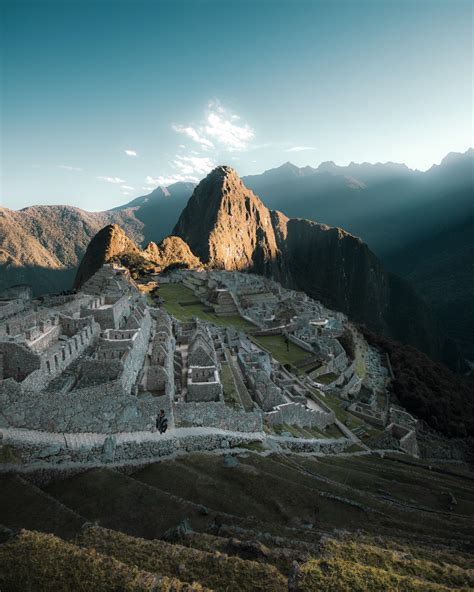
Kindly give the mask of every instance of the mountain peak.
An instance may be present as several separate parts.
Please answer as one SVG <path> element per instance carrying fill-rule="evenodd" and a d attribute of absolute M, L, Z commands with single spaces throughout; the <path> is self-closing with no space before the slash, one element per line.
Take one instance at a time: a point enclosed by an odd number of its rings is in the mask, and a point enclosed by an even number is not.
<path fill-rule="evenodd" d="M 187 243 L 194 254 L 204 262 L 225 269 L 252 269 L 256 258 L 266 261 L 273 261 L 277 254 L 276 243 L 271 222 L 270 213 L 257 196 L 245 186 L 235 170 L 228 166 L 219 166 L 214 169 L 196 188 L 181 215 L 173 232 Z"/>

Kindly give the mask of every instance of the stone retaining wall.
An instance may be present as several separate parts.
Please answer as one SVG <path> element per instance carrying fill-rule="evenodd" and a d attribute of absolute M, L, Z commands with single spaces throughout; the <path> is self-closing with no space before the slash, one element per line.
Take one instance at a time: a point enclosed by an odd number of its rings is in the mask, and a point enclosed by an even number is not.
<path fill-rule="evenodd" d="M 0 442 L 0 451 L 8 449 L 8 455 L 12 461 L 8 464 L 0 464 L 0 472 L 44 471 L 50 469 L 72 470 L 75 466 L 85 469 L 89 466 L 108 464 L 124 465 L 150 462 L 179 453 L 187 453 L 245 448 L 248 444 L 258 442 L 265 448 L 265 442 L 269 440 L 273 441 L 272 450 L 276 445 L 280 450 L 296 453 L 335 454 L 343 452 L 353 443 L 347 438 L 306 440 L 295 438 L 268 436 L 261 434 L 238 433 L 221 431 L 213 432 L 203 433 L 184 433 L 176 435 L 172 433 L 161 436 L 154 434 L 147 437 L 145 432 L 138 433 L 136 438 L 126 438 L 122 435 L 82 434 L 83 440 L 79 442 L 73 434 L 53 434 L 33 432 L 36 438 L 32 441 L 6 435 Z"/>
<path fill-rule="evenodd" d="M 275 437 L 274 439 L 282 449 L 297 453 L 310 453 L 333 454 L 337 454 L 343 452 L 354 443 L 348 438 L 328 439 L 308 439 L 308 440 L 296 438 L 281 438 Z"/>
<path fill-rule="evenodd" d="M 257 437 L 253 438 L 245 434 L 206 433 L 183 435 L 182 437 L 162 436 L 152 439 L 123 440 L 120 436 L 111 435 L 89 434 L 95 439 L 90 444 L 86 443 L 82 446 L 72 446 L 67 436 L 59 434 L 47 434 L 54 438 L 50 441 L 41 441 L 33 443 L 7 438 L 3 438 L 3 448 L 8 447 L 10 456 L 15 459 L 15 465 L 4 466 L 0 465 L 0 471 L 10 471 L 27 467 L 31 468 L 45 466 L 59 467 L 72 464 L 87 465 L 102 463 L 124 463 L 164 457 L 180 452 L 194 452 L 236 448 L 246 443 L 262 439 Z"/>
<path fill-rule="evenodd" d="M 77 389 L 64 393 L 58 391 L 38 393 L 32 391 L 22 392 L 19 400 L 14 394 L 10 400 L 0 393 L 0 421 L 3 416 L 3 424 L 14 427 L 55 432 L 113 432 L 151 429 L 158 405 L 157 398 L 146 392 L 138 397 L 124 393 L 121 380 L 115 380 L 110 382 Z"/>
<path fill-rule="evenodd" d="M 247 432 L 259 432 L 263 431 L 262 413 L 259 411 L 246 412 L 232 409 L 221 402 L 187 402 L 185 403 L 176 403 L 174 406 L 175 421 L 182 424 L 211 427 L 227 430 Z"/>

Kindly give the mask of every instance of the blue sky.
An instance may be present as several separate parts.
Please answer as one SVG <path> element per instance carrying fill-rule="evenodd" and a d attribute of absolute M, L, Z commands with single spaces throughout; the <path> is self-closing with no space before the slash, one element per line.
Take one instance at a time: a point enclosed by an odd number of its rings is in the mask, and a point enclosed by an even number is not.
<path fill-rule="evenodd" d="M 328 159 L 343 165 L 351 161 L 398 161 L 424 170 L 451 151 L 465 151 L 472 143 L 472 5 L 469 0 L 325 1 L 311 0 L 223 1 L 78 1 L 2 1 L 1 6 L 1 154 L 2 176 L 0 204 L 15 209 L 34 204 L 69 204 L 91 210 L 107 209 L 149 192 L 153 187 L 182 179 L 198 180 L 216 164 L 231 164 L 242 175 L 260 172 L 289 160 L 298 165 L 316 165 Z"/>

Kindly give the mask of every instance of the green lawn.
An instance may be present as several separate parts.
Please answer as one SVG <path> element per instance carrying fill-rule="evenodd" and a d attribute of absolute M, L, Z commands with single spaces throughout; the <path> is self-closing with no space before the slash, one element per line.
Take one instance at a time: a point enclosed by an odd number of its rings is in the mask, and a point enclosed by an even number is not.
<path fill-rule="evenodd" d="M 284 335 L 271 335 L 269 336 L 252 336 L 251 338 L 257 345 L 266 350 L 269 351 L 276 360 L 283 364 L 288 364 L 292 365 L 309 357 L 310 353 L 291 342 L 286 345 Z"/>
<path fill-rule="evenodd" d="M 314 380 L 319 383 L 327 385 L 330 384 L 335 381 L 338 377 L 333 373 L 327 373 L 329 374 L 325 374 L 317 376 Z"/>
<path fill-rule="evenodd" d="M 221 366 L 220 377 L 222 382 L 223 388 L 224 399 L 227 405 L 237 408 L 241 408 L 242 407 L 239 395 L 236 387 L 231 369 L 227 363 L 222 363 Z"/>
<path fill-rule="evenodd" d="M 180 284 L 163 284 L 159 286 L 158 295 L 163 299 L 165 309 L 179 320 L 184 321 L 189 320 L 196 317 L 202 320 L 208 321 L 220 326 L 232 326 L 240 330 L 250 330 L 256 327 L 238 315 L 222 317 L 218 316 L 214 313 L 207 310 L 205 305 L 201 303 L 190 289 Z"/>

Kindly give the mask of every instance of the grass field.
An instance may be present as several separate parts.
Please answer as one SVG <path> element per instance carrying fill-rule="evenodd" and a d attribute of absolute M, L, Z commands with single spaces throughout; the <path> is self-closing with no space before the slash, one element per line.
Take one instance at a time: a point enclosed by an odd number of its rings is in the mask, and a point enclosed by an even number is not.
<path fill-rule="evenodd" d="M 326 385 L 330 384 L 335 381 L 338 377 L 336 374 L 332 373 L 328 373 L 328 374 L 319 375 L 319 376 L 315 378 L 315 381 L 320 383 Z"/>
<path fill-rule="evenodd" d="M 191 290 L 181 284 L 163 284 L 159 286 L 158 295 L 163 299 L 165 309 L 179 320 L 184 321 L 189 320 L 196 317 L 202 320 L 208 321 L 220 326 L 232 326 L 240 330 L 252 330 L 256 327 L 238 315 L 222 317 L 218 316 L 212 311 L 206 310 L 206 306 L 199 301 Z"/>
<path fill-rule="evenodd" d="M 292 365 L 309 357 L 310 353 L 291 342 L 287 344 L 283 335 L 271 335 L 269 336 L 252 336 L 252 339 L 257 345 L 270 352 L 276 360 L 283 364 L 288 364 Z"/>
<path fill-rule="evenodd" d="M 287 579 L 294 561 L 300 565 L 298 588 L 301 592 L 440 592 L 472 590 L 474 585 L 472 533 L 474 529 L 474 490 L 472 473 L 455 468 L 446 473 L 423 461 L 410 461 L 405 455 L 347 457 L 337 456 L 314 457 L 276 454 L 262 456 L 251 451 L 261 449 L 257 444 L 238 456 L 193 454 L 151 464 L 127 475 L 112 469 L 93 469 L 43 485 L 41 489 L 22 479 L 3 478 L 0 489 L 1 522 L 8 521 L 10 534 L 0 527 L 0 588 L 6 592 L 30 592 L 107 590 L 171 592 L 207 590 L 216 592 L 287 591 Z M 455 509 L 451 509 L 451 494 L 456 500 Z M 43 532 L 50 527 L 54 535 Z"/>

